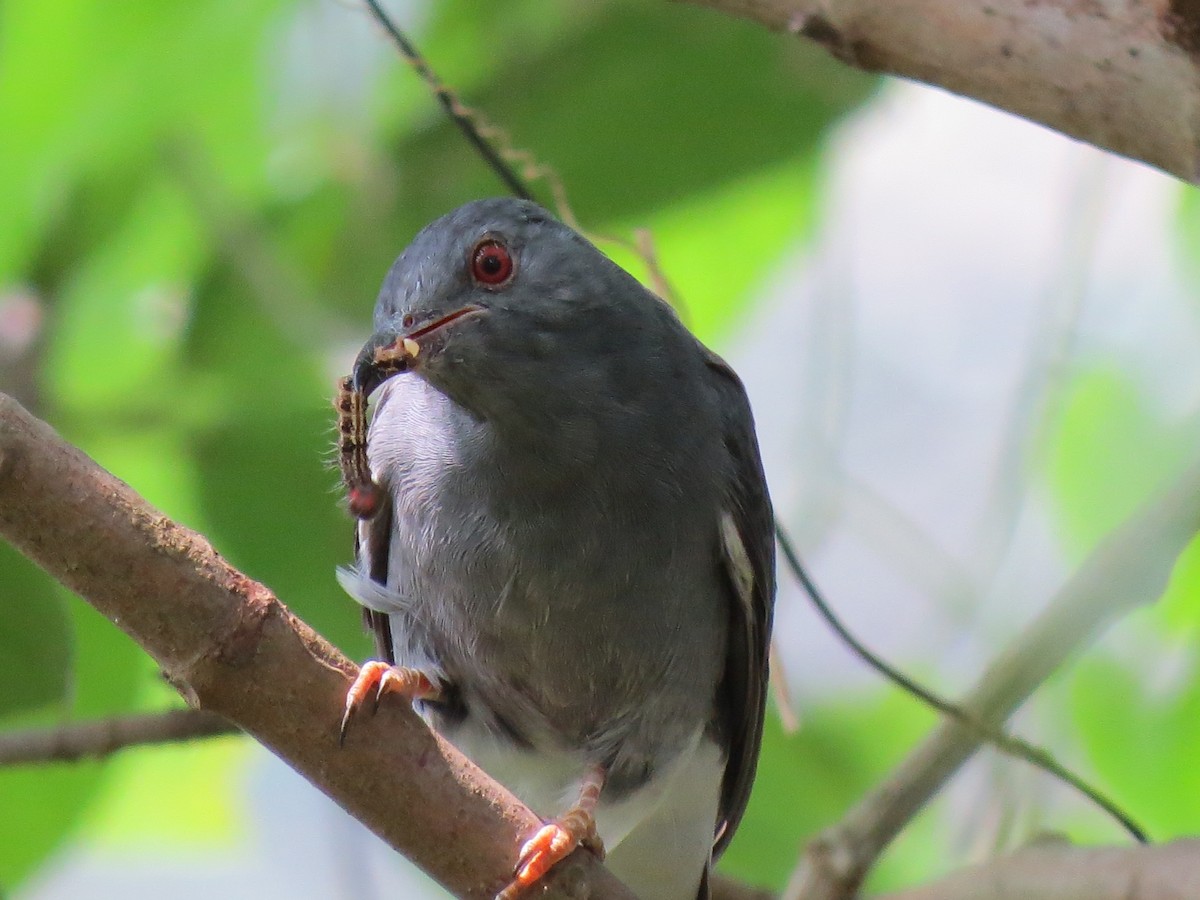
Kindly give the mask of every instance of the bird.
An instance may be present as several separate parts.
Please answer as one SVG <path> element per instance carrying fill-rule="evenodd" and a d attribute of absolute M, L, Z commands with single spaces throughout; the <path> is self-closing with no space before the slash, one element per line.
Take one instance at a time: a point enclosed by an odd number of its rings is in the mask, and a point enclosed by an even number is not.
<path fill-rule="evenodd" d="M 732 839 L 748 803 L 762 738 L 775 588 L 773 516 L 747 394 L 732 368 L 691 334 L 673 309 L 579 233 L 530 200 L 495 198 L 469 202 L 425 226 L 390 267 L 377 298 L 371 334 L 346 383 L 374 401 L 365 451 L 378 496 L 357 526 L 355 561 L 337 572 L 341 585 L 362 607 L 379 658 L 365 664 L 348 695 L 342 734 L 366 697 L 393 691 L 407 698 L 431 726 L 547 822 L 521 849 L 512 881 L 498 897 L 518 898 L 580 844 L 605 855 L 606 865 L 643 900 L 706 900 L 712 865 Z"/>

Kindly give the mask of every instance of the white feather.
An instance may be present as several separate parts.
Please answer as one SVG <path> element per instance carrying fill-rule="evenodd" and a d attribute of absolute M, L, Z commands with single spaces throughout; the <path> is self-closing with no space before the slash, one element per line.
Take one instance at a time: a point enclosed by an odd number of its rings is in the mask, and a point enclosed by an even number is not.
<path fill-rule="evenodd" d="M 638 896 L 650 900 L 696 900 L 700 882 L 712 848 L 724 766 L 723 754 L 714 742 L 699 733 L 674 762 L 643 787 L 614 803 L 602 793 L 596 815 L 597 829 L 607 851 L 606 865 Z M 486 731 L 469 719 L 447 737 L 461 750 L 547 821 L 564 813 L 578 795 L 585 763 L 577 754 L 536 752 L 516 749 L 508 742 Z"/>

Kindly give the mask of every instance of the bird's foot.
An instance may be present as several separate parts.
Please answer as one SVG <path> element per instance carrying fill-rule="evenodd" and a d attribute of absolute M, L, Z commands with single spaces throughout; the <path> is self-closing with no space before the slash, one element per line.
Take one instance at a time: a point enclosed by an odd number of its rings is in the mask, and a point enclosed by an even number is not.
<path fill-rule="evenodd" d="M 352 717 L 357 713 L 369 696 L 373 696 L 372 713 L 377 709 L 381 698 L 388 693 L 398 694 L 410 701 L 437 697 L 437 688 L 425 674 L 415 669 L 395 666 L 379 660 L 370 660 L 362 666 L 357 677 L 347 692 L 344 714 L 340 726 L 339 743 L 343 743 Z"/>
<path fill-rule="evenodd" d="M 560 818 L 543 826 L 521 849 L 513 881 L 497 895 L 496 900 L 516 900 L 577 848 L 583 846 L 603 861 L 605 850 L 596 829 L 594 813 L 605 778 L 603 770 L 598 768 L 586 775 L 577 802 Z"/>

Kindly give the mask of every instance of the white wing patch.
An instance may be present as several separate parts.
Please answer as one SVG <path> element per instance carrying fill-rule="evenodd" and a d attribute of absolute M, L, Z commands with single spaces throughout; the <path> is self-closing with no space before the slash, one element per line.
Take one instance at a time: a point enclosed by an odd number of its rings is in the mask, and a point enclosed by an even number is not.
<path fill-rule="evenodd" d="M 744 543 L 733 516 L 727 512 L 722 512 L 721 527 L 722 545 L 725 556 L 730 565 L 730 569 L 739 600 L 746 609 L 747 617 L 752 617 L 753 606 L 754 570 Z"/>
<path fill-rule="evenodd" d="M 740 533 L 731 514 L 727 512 L 722 515 L 721 527 L 723 551 L 728 562 L 739 600 L 745 606 L 748 616 L 752 612 L 754 580 L 753 568 Z M 770 648 L 770 678 L 776 705 L 785 733 L 792 734 L 799 729 L 799 718 L 792 703 L 780 655 L 773 639 Z"/>

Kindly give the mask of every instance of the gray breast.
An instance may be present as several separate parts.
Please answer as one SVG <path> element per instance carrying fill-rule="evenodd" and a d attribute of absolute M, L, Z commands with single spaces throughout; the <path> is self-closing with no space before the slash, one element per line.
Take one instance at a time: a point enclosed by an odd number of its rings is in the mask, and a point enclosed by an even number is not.
<path fill-rule="evenodd" d="M 510 446 L 490 424 L 473 418 L 420 378 L 403 376 L 386 384 L 372 424 L 371 463 L 377 477 L 394 495 L 395 515 L 389 562 L 389 587 L 397 599 L 393 626 L 398 662 L 418 665 L 431 660 L 452 684 L 466 714 L 500 736 L 541 749 L 582 747 L 587 758 L 612 766 L 610 791 L 637 784 L 694 735 L 710 715 L 724 639 L 725 615 L 716 565 L 720 498 L 715 495 L 713 471 L 721 466 L 718 433 L 665 436 L 689 444 L 686 454 L 661 447 L 637 448 L 620 422 L 568 421 L 546 433 L 544 447 Z M 458 723 L 446 718 L 438 726 L 450 732 Z"/>

